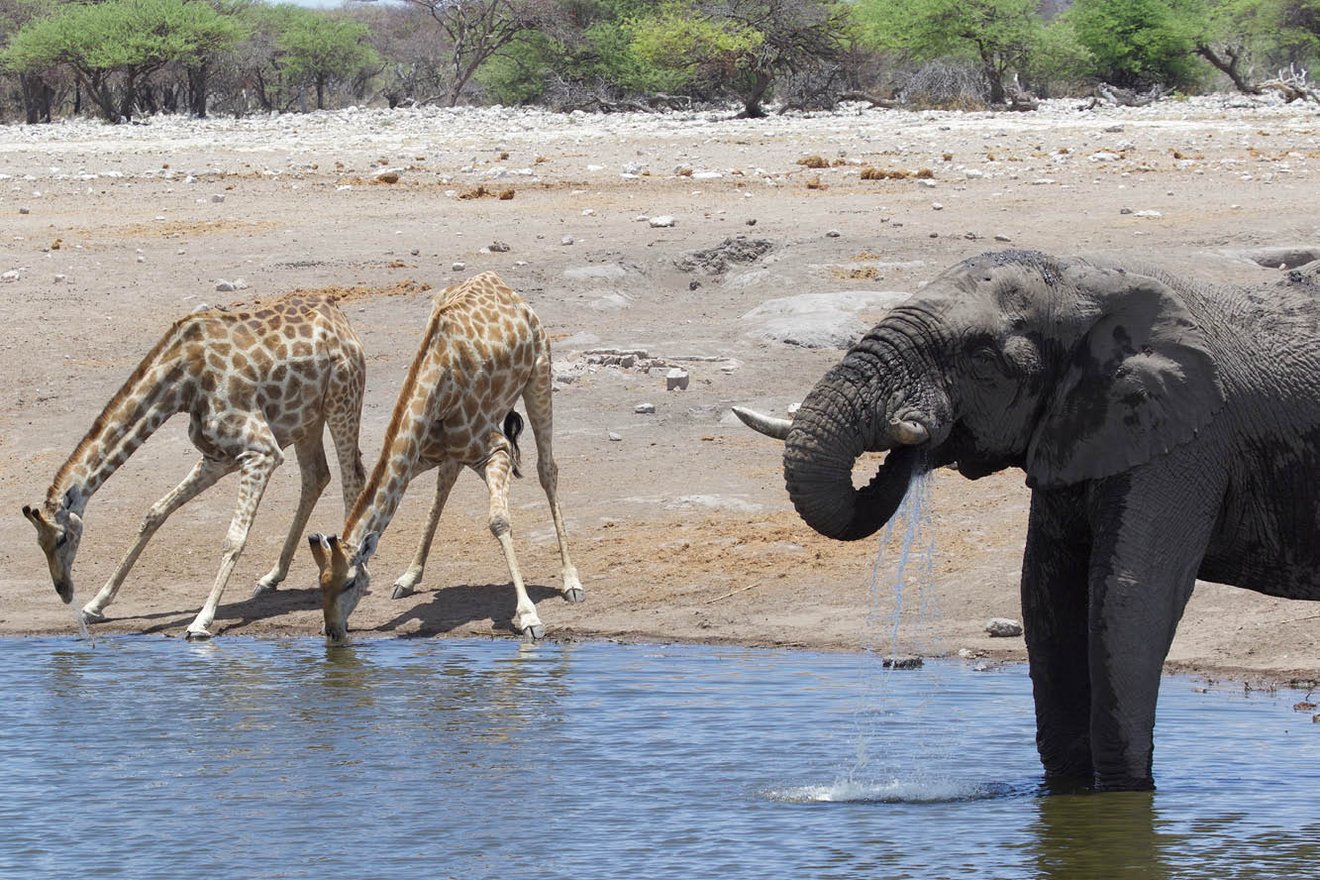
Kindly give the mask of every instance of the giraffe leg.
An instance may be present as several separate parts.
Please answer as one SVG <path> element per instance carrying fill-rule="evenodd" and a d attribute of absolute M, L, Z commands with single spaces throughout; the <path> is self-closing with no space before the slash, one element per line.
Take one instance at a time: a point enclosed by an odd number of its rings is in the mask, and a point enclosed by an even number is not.
<path fill-rule="evenodd" d="M 254 596 L 275 590 L 286 577 L 293 557 L 314 507 L 330 480 L 330 473 L 324 450 L 322 434 L 319 430 L 298 444 L 295 450 L 300 469 L 301 483 L 299 503 L 289 531 L 277 562 L 273 569 L 258 581 L 253 592 Z"/>
<path fill-rule="evenodd" d="M 239 503 L 222 546 L 221 566 L 207 600 L 187 630 L 188 639 L 206 639 L 211 637 L 208 627 L 212 622 L 225 587 L 244 546 L 262 496 L 272 474 L 282 461 L 283 456 L 267 428 L 266 433 L 270 445 L 246 450 L 239 457 L 240 482 L 239 491 Z"/>
<path fill-rule="evenodd" d="M 352 369 L 345 367 L 342 371 L 337 365 L 327 397 L 335 403 L 326 414 L 326 422 L 334 446 L 339 469 L 346 517 L 350 512 L 365 483 L 365 475 L 359 441 L 363 388 L 362 377 Z"/>
<path fill-rule="evenodd" d="M 103 609 L 113 601 L 142 551 L 155 533 L 171 514 L 231 471 L 235 466 L 234 462 L 204 459 L 196 464 L 182 482 L 150 508 L 140 525 L 137 539 L 102 589 L 82 609 L 83 618 L 88 622 L 100 622 L 105 620 Z"/>
<path fill-rule="evenodd" d="M 507 499 L 512 463 L 507 450 L 497 450 L 487 462 L 483 476 L 487 484 L 490 498 L 489 528 L 500 544 L 508 567 L 517 598 L 517 606 L 512 622 L 515 629 L 524 635 L 536 639 L 543 637 L 544 629 L 533 603 L 527 593 L 516 558 L 513 546 Z"/>
<path fill-rule="evenodd" d="M 456 462 L 444 462 L 438 468 L 437 484 L 434 500 L 423 535 L 408 569 L 395 580 L 392 596 L 395 600 L 412 594 L 417 583 L 421 580 L 439 520 L 448 496 L 461 469 L 461 465 Z"/>
<path fill-rule="evenodd" d="M 523 393 L 523 399 L 537 447 L 537 467 L 539 480 L 548 500 L 555 528 L 561 559 L 561 591 L 567 601 L 575 603 L 585 600 L 585 591 L 568 551 L 566 531 L 557 498 L 558 468 L 553 456 L 552 441 L 553 428 L 552 405 L 552 383 L 549 353 L 545 352 L 539 357 L 531 380 Z"/>

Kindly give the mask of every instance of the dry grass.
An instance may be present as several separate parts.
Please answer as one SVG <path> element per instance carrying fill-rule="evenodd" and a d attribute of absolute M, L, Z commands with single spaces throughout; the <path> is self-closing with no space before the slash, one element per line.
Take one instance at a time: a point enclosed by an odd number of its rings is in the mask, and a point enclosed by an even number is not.
<path fill-rule="evenodd" d="M 462 200 L 468 200 L 492 197 L 502 200 L 510 200 L 515 197 L 516 191 L 512 188 L 497 191 L 488 189 L 483 184 L 476 187 L 465 191 L 459 194 L 458 198 Z"/>
<path fill-rule="evenodd" d="M 877 267 L 868 265 L 860 267 L 833 267 L 831 273 L 834 280 L 846 281 L 851 280 L 874 280 L 879 277 L 879 271 Z"/>
<path fill-rule="evenodd" d="M 225 307 L 232 311 L 252 311 L 286 299 L 297 297 L 326 297 L 342 303 L 368 299 L 422 294 L 432 289 L 430 284 L 409 279 L 404 279 L 387 286 L 358 285 L 354 286 L 333 286 L 312 289 L 300 288 L 269 298 L 233 302 Z"/>
<path fill-rule="evenodd" d="M 825 169 L 830 167 L 829 161 L 818 155 L 810 155 L 797 160 L 797 164 L 810 169 Z"/>
<path fill-rule="evenodd" d="M 819 176 L 816 176 L 806 182 L 806 188 L 809 190 L 818 190 L 822 191 L 828 189 L 829 185 L 822 182 Z"/>
<path fill-rule="evenodd" d="M 878 169 L 867 165 L 860 174 L 862 180 L 894 180 L 917 179 L 931 179 L 935 176 L 933 171 L 928 168 L 922 168 L 914 172 L 900 169 Z"/>

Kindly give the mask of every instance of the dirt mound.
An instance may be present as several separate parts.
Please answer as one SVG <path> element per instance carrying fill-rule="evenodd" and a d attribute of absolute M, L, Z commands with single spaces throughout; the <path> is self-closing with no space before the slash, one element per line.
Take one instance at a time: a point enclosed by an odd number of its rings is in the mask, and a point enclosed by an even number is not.
<path fill-rule="evenodd" d="M 744 236 L 728 237 L 717 246 L 690 254 L 674 263 L 680 270 L 689 272 L 700 271 L 710 275 L 724 274 L 732 265 L 754 262 L 773 249 L 775 243 L 764 239 L 748 239 Z"/>

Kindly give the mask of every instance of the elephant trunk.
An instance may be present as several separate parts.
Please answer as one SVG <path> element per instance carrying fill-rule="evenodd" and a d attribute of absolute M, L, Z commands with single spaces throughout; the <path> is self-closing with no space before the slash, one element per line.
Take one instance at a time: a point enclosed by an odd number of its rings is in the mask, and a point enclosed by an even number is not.
<path fill-rule="evenodd" d="M 787 488 L 796 509 L 805 522 L 821 534 L 839 540 L 857 540 L 873 534 L 894 515 L 905 496 L 913 476 L 927 469 L 932 416 L 930 408 L 911 405 L 923 397 L 905 364 L 892 357 L 878 358 L 856 349 L 820 381 L 801 406 L 785 439 L 784 465 Z M 871 482 L 859 490 L 853 488 L 852 473 L 854 462 L 865 451 L 890 451 Z"/>

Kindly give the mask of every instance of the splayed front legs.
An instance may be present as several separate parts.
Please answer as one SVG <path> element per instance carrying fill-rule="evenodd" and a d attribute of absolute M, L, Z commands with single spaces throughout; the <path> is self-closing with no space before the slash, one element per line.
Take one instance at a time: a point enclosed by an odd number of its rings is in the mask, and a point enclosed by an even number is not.
<path fill-rule="evenodd" d="M 426 561 L 429 555 L 436 530 L 449 494 L 461 469 L 461 465 L 455 461 L 446 461 L 439 465 L 435 496 L 424 532 L 409 568 L 396 579 L 393 587 L 392 598 L 397 599 L 411 595 L 423 576 Z"/>
<path fill-rule="evenodd" d="M 82 614 L 85 621 L 91 623 L 105 621 L 104 610 L 114 599 L 138 558 L 154 534 L 170 515 L 234 469 L 238 462 L 201 459 L 177 487 L 160 499 L 146 514 L 140 527 L 137 539 L 107 582 L 92 600 L 83 607 Z"/>

